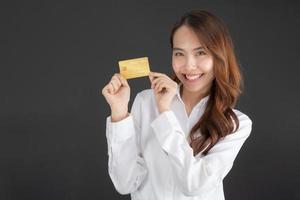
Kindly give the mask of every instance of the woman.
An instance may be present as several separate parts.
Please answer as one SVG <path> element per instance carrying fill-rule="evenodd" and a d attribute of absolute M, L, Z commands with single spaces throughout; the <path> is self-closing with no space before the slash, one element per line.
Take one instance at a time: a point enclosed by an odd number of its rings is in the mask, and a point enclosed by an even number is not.
<path fill-rule="evenodd" d="M 242 78 L 234 53 L 232 41 L 226 27 L 221 20 L 209 12 L 200 10 L 187 12 L 175 25 L 171 32 L 172 64 L 174 74 L 172 78 L 163 73 L 155 72 L 150 72 L 149 77 L 151 84 L 151 89 L 143 90 L 136 95 L 130 113 L 128 113 L 128 104 L 130 96 L 130 88 L 127 81 L 119 74 L 115 74 L 107 85 L 101 90 L 111 109 L 111 116 L 107 117 L 106 123 L 107 127 L 106 132 L 109 160 L 108 164 L 110 177 L 117 191 L 121 194 L 131 194 L 131 198 L 141 200 L 191 199 L 220 200 L 224 199 L 223 184 L 223 178 L 228 174 L 241 147 L 250 134 L 252 127 L 252 121 L 247 115 L 234 108 L 241 92 Z"/>

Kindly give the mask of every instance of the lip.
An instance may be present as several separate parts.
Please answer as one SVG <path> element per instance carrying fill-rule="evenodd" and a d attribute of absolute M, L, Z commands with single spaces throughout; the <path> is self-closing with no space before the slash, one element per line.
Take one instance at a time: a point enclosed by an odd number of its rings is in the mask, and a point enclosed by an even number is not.
<path fill-rule="evenodd" d="M 200 80 L 201 78 L 204 74 L 205 73 L 201 73 L 199 78 L 198 78 L 194 80 L 190 80 L 186 78 L 186 74 L 182 74 L 184 78 L 185 81 L 189 83 L 194 83 Z M 187 74 L 191 76 L 196 75 L 200 75 L 198 74 Z"/>

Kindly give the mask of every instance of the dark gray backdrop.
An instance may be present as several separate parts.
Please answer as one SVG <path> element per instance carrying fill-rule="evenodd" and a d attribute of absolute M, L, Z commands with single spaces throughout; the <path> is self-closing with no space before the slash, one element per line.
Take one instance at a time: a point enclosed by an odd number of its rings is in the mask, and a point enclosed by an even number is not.
<path fill-rule="evenodd" d="M 128 195 L 123 197 L 116 192 L 108 175 L 107 163 L 108 159 L 105 132 L 105 122 L 110 110 L 100 92 L 102 88 L 118 70 L 117 60 L 148 56 L 152 70 L 170 74 L 171 70 L 171 52 L 169 46 L 169 35 L 170 29 L 177 18 L 190 9 L 207 9 L 223 19 L 227 24 L 232 35 L 243 74 L 245 78 L 246 90 L 236 107 L 253 119 L 253 128 L 251 136 L 243 146 L 231 171 L 224 180 L 225 197 L 231 200 L 300 199 L 299 126 L 299 66 L 300 5 L 295 1 L 211 1 L 138 1 L 12 1 L 2 2 L 0 6 L 1 34 L 0 86 L 1 90 L 0 109 L 0 200 L 26 199 L 41 200 L 63 199 L 67 200 L 88 199 L 131 199 Z M 150 87 L 148 77 L 128 81 L 132 89 L 130 107 L 137 92 Z"/>

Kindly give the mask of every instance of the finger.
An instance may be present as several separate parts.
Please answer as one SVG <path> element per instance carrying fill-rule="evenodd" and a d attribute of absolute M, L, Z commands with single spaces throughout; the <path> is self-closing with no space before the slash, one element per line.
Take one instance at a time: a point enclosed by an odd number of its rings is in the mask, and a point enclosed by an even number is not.
<path fill-rule="evenodd" d="M 164 80 L 169 81 L 173 79 L 170 79 L 167 75 L 163 74 L 160 76 L 155 76 L 151 75 L 148 77 L 152 77 L 151 85 L 152 84 L 154 84 L 155 85 L 158 80 L 161 79 L 166 79 Z"/>
<path fill-rule="evenodd" d="M 109 86 L 108 88 L 109 84 L 108 84 L 104 86 L 101 92 L 103 96 L 104 95 L 105 96 L 108 92 L 109 94 Z"/>
<path fill-rule="evenodd" d="M 154 85 L 162 78 L 160 77 L 153 77 L 152 80 L 152 85 Z"/>
<path fill-rule="evenodd" d="M 151 77 L 149 76 L 151 84 L 151 88 L 153 88 L 154 84 L 155 85 L 153 81 L 154 81 L 154 77 Z"/>
<path fill-rule="evenodd" d="M 166 74 L 157 72 L 150 72 L 149 74 L 150 76 L 159 77 L 168 77 Z"/>
<path fill-rule="evenodd" d="M 120 75 L 116 74 L 114 75 L 114 79 L 117 83 L 118 88 L 122 86 L 123 84 L 120 78 Z"/>
<path fill-rule="evenodd" d="M 154 88 L 156 84 L 159 79 L 157 78 L 153 78 L 152 76 L 151 87 L 152 88 Z"/>
<path fill-rule="evenodd" d="M 111 85 L 113 89 L 113 93 L 117 92 L 118 88 L 117 83 L 115 81 L 111 81 L 110 84 Z"/>
<path fill-rule="evenodd" d="M 167 79 L 163 77 L 159 77 L 155 78 L 152 82 L 152 87 L 156 87 L 155 86 L 159 81 L 163 80 L 167 81 Z"/>
<path fill-rule="evenodd" d="M 112 81 L 114 81 L 119 88 L 122 84 L 119 78 L 118 79 L 118 74 L 116 74 L 112 77 Z"/>
<path fill-rule="evenodd" d="M 153 80 L 154 80 L 158 78 L 158 76 L 153 76 L 155 75 L 151 74 L 150 75 L 151 71 L 148 76 L 149 76 L 150 81 L 152 84 Z"/>
<path fill-rule="evenodd" d="M 114 92 L 114 90 L 112 84 L 109 83 L 107 87 L 108 92 L 111 94 L 115 93 Z"/>
<path fill-rule="evenodd" d="M 171 81 L 168 79 L 162 78 L 164 79 L 160 79 L 163 80 L 159 82 L 158 87 L 157 86 L 158 91 L 162 91 L 164 87 L 165 88 L 167 89 L 172 87 L 173 82 L 171 79 Z"/>
<path fill-rule="evenodd" d="M 117 75 L 119 76 L 117 76 L 122 84 L 122 85 L 126 86 L 130 86 L 129 85 L 126 79 L 120 74 Z"/>
<path fill-rule="evenodd" d="M 158 92 L 161 92 L 164 88 L 168 88 L 168 83 L 164 82 L 160 82 L 159 86 L 158 84 L 158 90 L 157 88 Z"/>
<path fill-rule="evenodd" d="M 154 87 L 155 90 L 158 90 L 160 84 L 162 84 L 162 83 L 166 81 L 162 79 L 161 79 L 157 81 Z"/>
<path fill-rule="evenodd" d="M 160 82 L 159 82 L 155 85 L 154 90 L 158 92 L 159 92 L 158 87 L 159 89 Z"/>
<path fill-rule="evenodd" d="M 148 76 L 151 83 L 152 83 L 153 79 L 154 79 L 152 75 L 150 75 Z"/>
<path fill-rule="evenodd" d="M 118 75 L 115 75 L 113 76 L 111 81 L 114 87 L 115 91 L 117 91 L 122 85 L 122 84 L 118 77 L 116 76 Z"/>

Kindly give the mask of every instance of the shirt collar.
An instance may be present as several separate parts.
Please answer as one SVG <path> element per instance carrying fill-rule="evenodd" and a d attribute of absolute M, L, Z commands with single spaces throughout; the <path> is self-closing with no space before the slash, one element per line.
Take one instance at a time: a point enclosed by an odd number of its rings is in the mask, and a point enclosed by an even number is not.
<path fill-rule="evenodd" d="M 205 105 L 206 107 L 206 104 L 209 99 L 210 95 L 208 95 L 206 96 L 199 101 L 194 107 L 194 108 L 198 108 L 197 109 Z M 179 100 L 183 103 L 184 103 L 180 95 L 180 89 L 183 84 L 180 82 L 179 84 L 178 82 L 177 90 L 176 94 Z"/>

